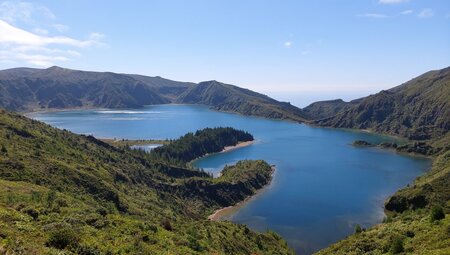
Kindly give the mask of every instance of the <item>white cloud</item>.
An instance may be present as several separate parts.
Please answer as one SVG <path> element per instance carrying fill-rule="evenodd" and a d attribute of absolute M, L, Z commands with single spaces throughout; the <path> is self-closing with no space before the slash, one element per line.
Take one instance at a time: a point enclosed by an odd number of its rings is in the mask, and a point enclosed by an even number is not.
<path fill-rule="evenodd" d="M 36 27 L 33 31 L 38 34 L 45 35 L 49 34 L 48 33 L 48 30 L 37 27 L 37 29 Z"/>
<path fill-rule="evenodd" d="M 377 13 L 365 13 L 363 14 L 356 15 L 359 17 L 372 18 L 387 18 L 388 16 L 383 14 Z"/>
<path fill-rule="evenodd" d="M 59 32 L 64 32 L 70 29 L 69 28 L 69 27 L 65 25 L 61 24 L 54 24 L 51 26 Z"/>
<path fill-rule="evenodd" d="M 67 50 L 67 54 L 78 57 L 81 56 L 81 53 L 77 52 L 79 51 L 71 50 Z"/>
<path fill-rule="evenodd" d="M 10 23 L 23 22 L 27 24 L 32 24 L 36 23 L 36 19 L 43 19 L 52 20 L 56 18 L 54 14 L 46 7 L 41 5 L 36 5 L 29 2 L 13 1 L 5 1 L 0 4 L 0 19 L 6 21 Z"/>
<path fill-rule="evenodd" d="M 69 61 L 74 58 L 81 56 L 80 50 L 94 46 L 105 46 L 101 41 L 104 35 L 99 33 L 91 33 L 84 39 L 79 39 L 61 35 L 69 29 L 69 27 L 56 21 L 56 16 L 47 7 L 36 3 L 26 2 L 18 0 L 11 0 L 9 1 L 0 2 L 0 62 L 17 64 L 22 63 L 26 63 L 39 66 L 49 66 L 62 61 Z M 58 36 L 52 35 L 52 32 L 59 32 Z"/>
<path fill-rule="evenodd" d="M 291 41 L 288 41 L 284 42 L 284 47 L 289 48 L 291 48 L 293 44 L 293 42 Z"/>
<path fill-rule="evenodd" d="M 404 10 L 406 11 L 402 11 L 400 14 L 404 15 L 408 15 L 413 13 L 413 10 Z"/>
<path fill-rule="evenodd" d="M 89 38 L 92 40 L 100 40 L 104 38 L 105 36 L 106 35 L 99 33 L 95 32 L 91 32 L 93 33 L 90 33 Z"/>
<path fill-rule="evenodd" d="M 432 9 L 426 8 L 427 9 L 423 9 L 418 15 L 419 18 L 429 18 L 434 16 L 434 13 Z"/>
<path fill-rule="evenodd" d="M 396 4 L 409 2 L 409 0 L 379 0 L 379 3 L 384 4 Z"/>
<path fill-rule="evenodd" d="M 56 44 L 72 46 L 77 47 L 86 47 L 92 45 L 97 42 L 91 39 L 87 40 L 79 40 L 68 37 L 62 36 L 40 36 L 13 26 L 2 20 L 0 20 L 0 43 L 7 43 L 21 45 L 39 46 L 43 46 L 51 44 Z"/>
<path fill-rule="evenodd" d="M 7 61 L 13 62 L 20 61 L 39 66 L 49 66 L 54 64 L 54 62 L 67 61 L 74 57 L 79 57 L 81 54 L 73 48 L 81 49 L 93 46 L 104 45 L 99 41 L 104 35 L 97 33 L 90 34 L 88 39 L 84 40 L 80 40 L 65 36 L 57 36 L 39 35 L 16 27 L 0 19 L 0 61 L 4 62 Z"/>

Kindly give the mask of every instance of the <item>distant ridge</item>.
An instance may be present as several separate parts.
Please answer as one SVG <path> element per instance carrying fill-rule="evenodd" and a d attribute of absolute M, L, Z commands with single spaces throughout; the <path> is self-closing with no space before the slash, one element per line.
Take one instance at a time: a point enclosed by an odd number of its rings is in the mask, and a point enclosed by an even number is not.
<path fill-rule="evenodd" d="M 89 108 L 137 108 L 148 105 L 178 103 L 183 104 L 199 104 L 208 106 L 215 110 L 276 119 L 286 119 L 301 122 L 306 122 L 327 127 L 365 129 L 404 137 L 414 140 L 427 140 L 442 137 L 450 130 L 450 67 L 440 70 L 428 72 L 401 85 L 366 97 L 347 102 L 340 99 L 316 102 L 302 109 L 285 102 L 281 102 L 259 93 L 246 89 L 216 81 L 208 81 L 197 83 L 173 81 L 168 79 L 132 74 L 123 74 L 108 72 L 94 72 L 73 70 L 55 66 L 46 69 L 16 68 L 0 71 L 0 108 L 16 111 L 28 111 L 52 109 Z"/>
<path fill-rule="evenodd" d="M 301 121 L 305 120 L 300 109 L 287 103 L 277 101 L 267 96 L 248 90 L 214 81 L 202 82 L 198 84 L 186 82 L 173 81 L 159 77 L 152 77 L 134 74 L 121 74 L 109 72 L 93 72 L 73 70 L 55 66 L 45 69 L 17 68 L 0 71 L 0 107 L 15 111 L 27 111 L 51 109 L 84 108 L 100 107 L 107 108 L 138 108 L 146 105 L 178 103 L 207 105 L 216 110 L 234 112 L 246 115 L 251 115 L 269 118 L 286 119 Z"/>
<path fill-rule="evenodd" d="M 381 133 L 386 133 L 400 136 L 415 140 L 422 140 L 435 139 L 444 136 L 450 129 L 450 66 L 441 70 L 431 71 L 417 77 L 401 85 L 388 90 L 384 90 L 376 94 L 346 103 L 342 101 L 330 101 L 318 102 L 304 108 L 304 112 L 308 118 L 315 119 L 314 123 L 321 126 L 327 126 L 339 128 L 346 128 L 367 129 Z"/>
<path fill-rule="evenodd" d="M 161 104 L 171 102 L 164 94 L 159 94 L 156 89 L 146 83 L 127 75 L 105 72 L 90 72 L 67 69 L 54 66 L 47 69 L 16 68 L 0 71 L 0 106 L 7 109 L 17 111 L 24 111 L 44 109 L 57 109 L 83 107 L 128 108 L 133 108 L 148 104 Z M 179 86 L 177 82 L 172 82 L 173 86 Z"/>
<path fill-rule="evenodd" d="M 221 111 L 235 112 L 247 115 L 261 116 L 269 118 L 280 119 L 287 119 L 301 121 L 305 120 L 301 109 L 284 102 L 280 102 L 262 94 L 246 89 L 241 88 L 236 86 L 222 83 L 215 81 L 206 81 L 193 86 L 180 95 L 176 102 L 190 104 L 201 104 L 211 106 L 213 109 Z"/>
<path fill-rule="evenodd" d="M 331 100 L 321 101 L 315 102 L 304 108 L 303 110 L 306 115 L 307 118 L 312 119 L 322 119 L 334 116 L 335 115 L 341 111 L 350 108 L 350 106 L 354 103 L 350 102 L 346 102 L 341 99 L 334 99 L 336 100 Z"/>

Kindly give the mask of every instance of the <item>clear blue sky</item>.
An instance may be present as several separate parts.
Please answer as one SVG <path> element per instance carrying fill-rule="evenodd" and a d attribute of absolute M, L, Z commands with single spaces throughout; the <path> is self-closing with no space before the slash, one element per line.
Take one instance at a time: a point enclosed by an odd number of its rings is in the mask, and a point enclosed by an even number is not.
<path fill-rule="evenodd" d="M 442 68 L 450 65 L 450 0 L 308 0 L 286 1 L 238 0 L 170 1 L 113 1 L 71 0 L 51 1 L 15 1 L 0 2 L 0 69 L 20 66 L 43 67 L 54 65 L 77 69 L 137 73 L 185 81 L 217 80 L 245 87 L 302 105 L 312 100 L 339 97 L 349 99 L 392 87 L 429 70 Z"/>

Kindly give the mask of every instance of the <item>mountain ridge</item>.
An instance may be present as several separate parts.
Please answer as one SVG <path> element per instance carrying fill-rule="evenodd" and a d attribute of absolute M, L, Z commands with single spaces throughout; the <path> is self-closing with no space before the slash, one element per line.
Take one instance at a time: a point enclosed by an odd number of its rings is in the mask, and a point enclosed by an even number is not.
<path fill-rule="evenodd" d="M 135 74 L 124 74 L 109 72 L 95 72 L 75 70 L 54 66 L 46 69 L 18 68 L 8 69 L 0 71 L 0 107 L 16 111 L 31 111 L 51 109 L 84 108 L 138 108 L 147 105 L 177 103 L 204 104 L 216 110 L 234 112 L 246 115 L 251 115 L 270 118 L 287 119 L 298 121 L 305 121 L 300 109 L 287 103 L 280 102 L 265 95 L 245 89 L 215 81 L 211 81 L 196 83 L 174 81 L 157 76 L 153 77 Z"/>
<path fill-rule="evenodd" d="M 332 103 L 332 101 L 317 102 L 305 108 L 304 111 L 309 114 L 309 118 L 315 119 L 312 123 L 317 125 L 338 128 L 344 128 L 367 129 L 380 133 L 384 133 L 404 137 L 413 140 L 425 140 L 436 139 L 445 135 L 450 129 L 450 67 L 446 68 L 427 72 L 400 85 L 390 89 L 381 91 L 375 94 L 348 102 Z M 323 109 L 326 109 L 325 114 Z"/>

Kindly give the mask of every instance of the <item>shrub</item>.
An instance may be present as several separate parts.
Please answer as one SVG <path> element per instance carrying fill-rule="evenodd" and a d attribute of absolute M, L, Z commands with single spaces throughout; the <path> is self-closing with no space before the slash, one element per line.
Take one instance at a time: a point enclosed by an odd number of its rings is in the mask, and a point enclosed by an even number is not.
<path fill-rule="evenodd" d="M 412 238 L 416 235 L 415 234 L 413 231 L 409 230 L 407 231 L 406 231 L 405 235 L 410 238 Z"/>
<path fill-rule="evenodd" d="M 442 207 L 438 206 L 434 206 L 431 211 L 431 213 L 430 218 L 431 222 L 437 221 L 445 218 L 445 215 L 443 210 Z"/>
<path fill-rule="evenodd" d="M 33 207 L 29 206 L 30 207 L 27 207 L 23 209 L 22 208 L 22 212 L 26 213 L 27 214 L 33 218 L 33 220 L 37 220 L 37 219 L 39 215 L 39 211 L 37 210 Z"/>
<path fill-rule="evenodd" d="M 173 228 L 169 220 L 168 219 L 164 219 L 161 224 L 163 228 L 169 231 L 172 231 L 173 229 Z"/>
<path fill-rule="evenodd" d="M 79 238 L 76 233 L 73 229 L 71 225 L 67 224 L 53 224 L 49 232 L 49 236 L 47 241 L 46 244 L 48 246 L 54 247 L 58 249 L 63 249 L 69 246 L 76 247 L 78 244 Z"/>
<path fill-rule="evenodd" d="M 67 199 L 66 201 L 64 198 L 57 197 L 59 198 L 54 199 L 56 200 L 54 201 L 57 207 L 67 207 L 68 205 Z"/>
<path fill-rule="evenodd" d="M 359 233 L 363 232 L 363 230 L 359 224 L 356 224 L 354 232 L 355 234 L 359 234 Z"/>
<path fill-rule="evenodd" d="M 108 214 L 108 210 L 106 208 L 102 207 L 99 208 L 95 211 L 102 216 L 106 216 Z"/>
<path fill-rule="evenodd" d="M 390 251 L 392 254 L 396 254 L 400 253 L 404 251 L 403 240 L 404 239 L 399 236 L 395 237 L 394 237 L 391 243 L 390 247 Z"/>
<path fill-rule="evenodd" d="M 156 233 L 158 230 L 157 226 L 153 225 L 150 225 L 149 228 L 149 230 L 153 232 L 154 233 Z"/>

